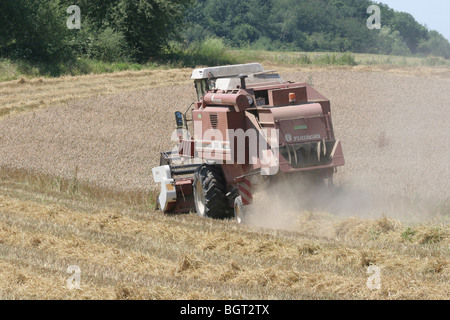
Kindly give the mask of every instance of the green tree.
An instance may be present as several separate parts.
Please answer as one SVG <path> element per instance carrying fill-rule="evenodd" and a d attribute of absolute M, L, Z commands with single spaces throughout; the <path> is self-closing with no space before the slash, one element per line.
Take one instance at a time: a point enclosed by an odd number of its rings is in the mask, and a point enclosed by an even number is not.
<path fill-rule="evenodd" d="M 234 46 L 238 47 L 250 43 L 251 47 L 275 50 L 340 51 L 405 54 L 431 52 L 432 45 L 440 49 L 432 51 L 442 56 L 449 54 L 447 47 L 448 41 L 430 33 L 425 27 L 421 25 L 409 14 L 396 11 L 383 4 L 368 0 L 249 0 L 244 2 L 236 0 L 197 0 L 196 5 L 187 12 L 186 20 L 190 26 L 183 34 L 188 43 L 202 39 L 208 36 L 216 36 L 224 39 Z M 369 30 L 366 23 L 369 16 L 366 9 L 373 4 L 377 4 L 381 10 L 381 26 L 389 28 L 382 30 Z"/>
<path fill-rule="evenodd" d="M 196 5 L 187 11 L 186 18 L 186 22 L 190 29 L 182 35 L 189 35 L 189 41 L 197 41 L 203 39 L 205 34 L 213 35 L 217 37 L 226 39 L 234 45 L 238 46 L 256 41 L 260 36 L 264 35 L 265 30 L 270 30 L 268 23 L 268 17 L 270 13 L 271 0 L 250 0 L 246 1 L 234 0 L 222 1 L 224 0 L 197 0 Z M 193 33 L 195 29 L 197 34 Z"/>
<path fill-rule="evenodd" d="M 395 31 L 399 31 L 400 35 L 408 46 L 412 53 L 416 53 L 419 42 L 427 37 L 427 29 L 422 25 L 417 22 L 411 14 L 403 12 L 397 12 L 388 25 L 391 29 Z"/>
<path fill-rule="evenodd" d="M 142 0 L 138 1 L 132 0 L 121 0 L 114 9 L 113 20 L 109 22 L 114 29 L 120 32 L 124 35 L 129 48 L 133 51 L 134 56 L 139 62 L 144 62 L 151 58 L 160 56 L 163 49 L 167 48 L 170 39 L 176 36 L 183 20 L 184 10 L 191 1 L 181 0 Z"/>
<path fill-rule="evenodd" d="M 123 39 L 126 44 L 128 54 L 136 60 L 140 62 L 145 62 L 152 58 L 160 56 L 162 51 L 167 48 L 170 40 L 176 36 L 182 25 L 185 9 L 193 3 L 193 0 L 111 0 L 107 1 L 101 0 L 64 0 L 67 5 L 70 3 L 78 5 L 81 9 L 82 15 L 82 19 L 87 19 L 93 32 L 104 37 L 108 34 L 116 40 L 123 36 Z M 110 30 L 105 33 L 106 28 Z M 111 40 L 110 44 L 115 42 Z"/>
<path fill-rule="evenodd" d="M 410 50 L 400 35 L 399 31 L 392 31 L 388 26 L 383 26 L 380 33 L 376 43 L 377 45 L 378 53 L 397 55 L 405 56 L 412 55 Z"/>
<path fill-rule="evenodd" d="M 419 43 L 417 49 L 418 53 L 429 55 L 440 56 L 450 60 L 450 43 L 443 35 L 436 31 L 430 31 L 428 39 L 422 39 Z"/>
<path fill-rule="evenodd" d="M 73 56 L 67 43 L 68 31 L 66 24 L 65 8 L 61 6 L 60 1 L 50 0 L 43 0 L 38 2 L 30 0 L 3 0 L 0 4 L 0 23 L 2 26 L 0 33 L 0 47 L 2 56 L 6 56 L 34 61 L 54 62 L 72 60 Z"/>
<path fill-rule="evenodd" d="M 0 5 L 0 24 L 5 27 L 0 30 L 0 53 L 4 56 L 16 57 L 22 59 L 49 62 L 68 61 L 73 60 L 76 54 L 84 54 L 104 60 L 118 59 L 131 56 L 137 61 L 144 62 L 151 58 L 160 56 L 163 50 L 168 47 L 169 40 L 176 36 L 182 23 L 186 7 L 192 4 L 192 0 L 112 0 L 108 1 L 100 0 L 1 0 Z M 69 30 L 65 24 L 69 16 L 66 11 L 69 6 L 75 4 L 81 8 L 82 30 Z"/>

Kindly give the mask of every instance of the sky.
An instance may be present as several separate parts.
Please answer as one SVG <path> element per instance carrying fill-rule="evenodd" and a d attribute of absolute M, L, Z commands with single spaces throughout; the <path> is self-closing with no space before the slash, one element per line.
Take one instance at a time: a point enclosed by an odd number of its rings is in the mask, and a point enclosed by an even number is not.
<path fill-rule="evenodd" d="M 427 26 L 431 30 L 436 30 L 450 41 L 450 0 L 380 0 L 376 0 L 376 2 L 380 2 L 386 4 L 391 8 L 397 11 L 407 12 L 413 15 L 418 22 Z"/>

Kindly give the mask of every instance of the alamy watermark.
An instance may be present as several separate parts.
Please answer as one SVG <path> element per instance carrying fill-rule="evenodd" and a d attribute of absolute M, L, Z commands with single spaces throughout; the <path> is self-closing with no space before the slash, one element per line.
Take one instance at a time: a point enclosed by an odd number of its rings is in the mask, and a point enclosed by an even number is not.
<path fill-rule="evenodd" d="M 67 273 L 71 274 L 71 276 L 66 280 L 67 289 L 71 290 L 74 289 L 80 289 L 81 285 L 81 270 L 78 266 L 74 265 L 70 265 L 67 269 Z"/>
<path fill-rule="evenodd" d="M 212 129 L 208 129 L 203 132 L 201 124 L 194 127 L 194 133 L 195 141 L 193 145 L 195 150 L 184 150 L 183 154 L 188 155 L 193 153 L 195 158 L 200 159 L 204 162 L 212 159 L 217 164 L 245 164 L 260 165 L 262 175 L 274 175 L 278 172 L 280 159 L 279 154 L 279 129 L 264 129 L 258 130 L 251 128 L 246 131 L 242 129 L 229 129 L 224 133 L 220 130 Z M 188 143 L 192 141 L 189 132 L 185 129 L 176 129 L 172 134 L 171 138 L 173 142 L 179 142 L 181 137 L 188 149 L 192 147 Z M 174 159 L 173 164 L 182 164 L 182 159 Z M 177 145 L 172 150 L 175 155 L 179 150 Z"/>
<path fill-rule="evenodd" d="M 375 5 L 372 5 L 367 8 L 367 13 L 372 15 L 367 19 L 367 28 L 371 30 L 374 29 L 381 29 L 381 10 L 379 6 Z"/>
<path fill-rule="evenodd" d="M 367 20 L 367 28 L 371 30 L 376 29 L 381 29 L 381 8 L 377 5 L 372 5 L 367 8 L 367 14 L 372 14 Z M 67 20 L 66 24 L 67 24 L 68 29 L 81 29 L 81 10 L 79 6 L 75 5 L 72 5 L 67 8 L 67 12 L 70 16 Z"/>
<path fill-rule="evenodd" d="M 72 15 L 67 19 L 67 20 L 66 24 L 69 30 L 70 29 L 81 29 L 81 10 L 79 6 L 75 5 L 72 5 L 67 8 L 67 13 Z"/>
<path fill-rule="evenodd" d="M 367 274 L 372 274 L 368 278 L 366 282 L 367 287 L 371 290 L 380 290 L 381 288 L 381 268 L 375 265 L 372 265 L 367 268 Z"/>

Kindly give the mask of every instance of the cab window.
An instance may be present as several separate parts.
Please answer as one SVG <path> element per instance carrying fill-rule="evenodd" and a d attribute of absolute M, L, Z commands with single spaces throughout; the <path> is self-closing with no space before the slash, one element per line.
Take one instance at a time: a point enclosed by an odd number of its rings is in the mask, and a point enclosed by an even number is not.
<path fill-rule="evenodd" d="M 207 83 L 208 82 L 204 79 L 200 80 L 195 80 L 195 86 L 196 88 L 198 101 L 202 101 L 201 100 L 206 91 L 209 90 Z"/>

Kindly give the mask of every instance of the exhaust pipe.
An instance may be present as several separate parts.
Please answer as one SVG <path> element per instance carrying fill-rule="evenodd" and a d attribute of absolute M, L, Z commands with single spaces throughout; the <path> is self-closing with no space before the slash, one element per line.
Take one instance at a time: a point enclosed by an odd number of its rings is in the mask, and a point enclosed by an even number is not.
<path fill-rule="evenodd" d="M 248 78 L 248 76 L 244 74 L 240 74 L 238 77 L 240 80 L 240 88 L 242 89 L 246 89 L 246 80 L 244 79 Z"/>

